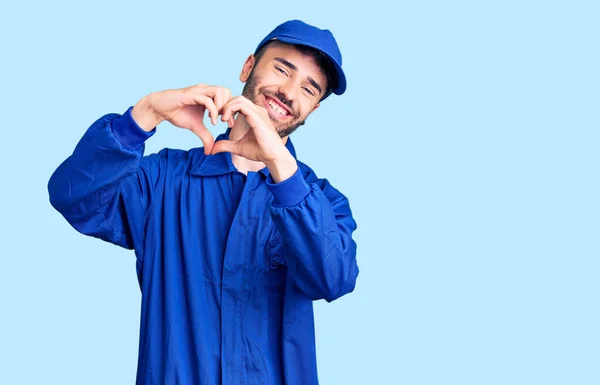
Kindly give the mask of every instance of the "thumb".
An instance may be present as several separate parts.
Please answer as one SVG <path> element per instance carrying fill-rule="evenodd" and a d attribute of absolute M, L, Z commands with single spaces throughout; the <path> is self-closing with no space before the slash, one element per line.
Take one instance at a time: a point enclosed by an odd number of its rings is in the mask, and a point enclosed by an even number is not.
<path fill-rule="evenodd" d="M 200 138 L 204 146 L 204 151 L 205 155 L 206 155 L 210 154 L 213 148 L 214 144 L 214 137 L 206 127 L 195 127 L 191 129 L 190 130 Z"/>
<path fill-rule="evenodd" d="M 239 142 L 230 140 L 221 140 L 217 142 L 216 142 L 212 148 L 212 150 L 211 154 L 215 154 L 223 152 L 237 153 Z"/>

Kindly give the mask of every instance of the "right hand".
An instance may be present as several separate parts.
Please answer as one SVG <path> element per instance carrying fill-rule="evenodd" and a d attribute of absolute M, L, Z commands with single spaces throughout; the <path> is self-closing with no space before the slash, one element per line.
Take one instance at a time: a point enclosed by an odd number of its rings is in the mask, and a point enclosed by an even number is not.
<path fill-rule="evenodd" d="M 144 131 L 150 131 L 163 121 L 167 121 L 175 126 L 188 129 L 199 136 L 204 145 L 205 154 L 210 154 L 214 143 L 214 138 L 204 124 L 204 116 L 207 111 L 213 125 L 217 125 L 217 120 L 223 108 L 232 97 L 230 90 L 223 87 L 200 84 L 180 89 L 166 90 L 152 93 L 141 99 L 132 110 L 132 117 Z M 229 127 L 233 126 L 234 120 L 232 116 L 228 121 Z"/>

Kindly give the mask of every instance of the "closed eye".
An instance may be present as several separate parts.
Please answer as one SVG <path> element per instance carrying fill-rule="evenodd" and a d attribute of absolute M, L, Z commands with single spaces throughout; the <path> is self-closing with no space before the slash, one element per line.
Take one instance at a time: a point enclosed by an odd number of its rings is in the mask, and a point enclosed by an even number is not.
<path fill-rule="evenodd" d="M 308 87 L 304 87 L 302 88 L 312 96 L 314 96 L 315 95 L 313 91 L 309 88 Z"/>
<path fill-rule="evenodd" d="M 282 74 L 287 76 L 287 72 L 282 68 L 278 66 L 275 66 L 276 71 L 277 71 Z"/>

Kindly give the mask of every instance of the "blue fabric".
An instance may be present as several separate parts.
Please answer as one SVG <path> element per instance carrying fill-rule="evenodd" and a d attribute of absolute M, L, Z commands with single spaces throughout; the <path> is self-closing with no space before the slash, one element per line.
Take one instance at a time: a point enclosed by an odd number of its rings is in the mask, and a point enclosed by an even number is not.
<path fill-rule="evenodd" d="M 121 144 L 126 147 L 134 150 L 140 148 L 140 146 L 144 145 L 145 141 L 155 134 L 156 128 L 149 132 L 144 131 L 135 121 L 132 116 L 132 111 L 133 107 L 130 107 L 123 115 L 117 119 L 116 124 L 113 124 L 113 133 Z"/>
<path fill-rule="evenodd" d="M 51 203 L 77 231 L 135 251 L 137 275 L 142 295 L 137 384 L 241 385 L 268 384 L 306 385 L 318 384 L 315 344 L 313 301 L 323 299 L 330 302 L 354 290 L 358 272 L 355 241 L 351 237 L 356 227 L 347 198 L 299 160 L 297 173 L 286 181 L 274 183 L 267 169 L 245 175 L 236 170 L 228 153 L 206 156 L 200 147 L 189 151 L 167 149 L 144 157 L 144 141 L 154 134 L 139 129 L 128 108 L 124 115 L 108 114 L 93 122 L 72 153 L 51 176 L 48 186 Z M 296 156 L 292 143 L 288 140 L 286 147 Z M 221 140 L 229 135 L 227 131 L 216 139 Z"/>

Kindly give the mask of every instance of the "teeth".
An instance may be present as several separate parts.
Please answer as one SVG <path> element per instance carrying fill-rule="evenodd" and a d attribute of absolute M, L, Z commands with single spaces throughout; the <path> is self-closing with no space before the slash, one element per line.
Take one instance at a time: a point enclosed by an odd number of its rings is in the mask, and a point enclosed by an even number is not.
<path fill-rule="evenodd" d="M 268 100 L 268 104 L 272 109 L 273 110 L 281 115 L 287 115 L 287 111 L 282 108 L 277 104 L 271 100 L 269 98 Z"/>

